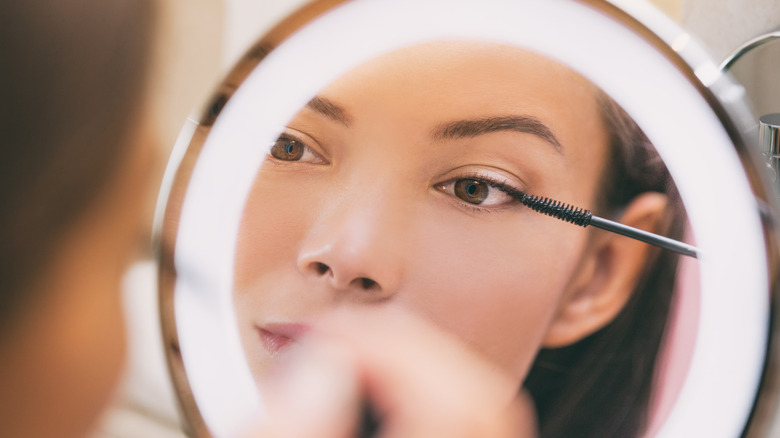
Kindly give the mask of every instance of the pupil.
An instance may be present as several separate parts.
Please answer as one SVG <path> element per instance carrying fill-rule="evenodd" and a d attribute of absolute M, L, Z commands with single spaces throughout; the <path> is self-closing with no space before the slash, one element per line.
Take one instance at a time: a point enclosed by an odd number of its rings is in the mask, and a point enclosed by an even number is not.
<path fill-rule="evenodd" d="M 285 145 L 285 152 L 288 154 L 292 155 L 294 152 L 294 144 L 291 142 L 290 142 Z"/>
<path fill-rule="evenodd" d="M 478 189 L 476 184 L 474 183 L 472 183 L 468 185 L 466 189 L 468 195 L 473 196 L 475 195 Z"/>

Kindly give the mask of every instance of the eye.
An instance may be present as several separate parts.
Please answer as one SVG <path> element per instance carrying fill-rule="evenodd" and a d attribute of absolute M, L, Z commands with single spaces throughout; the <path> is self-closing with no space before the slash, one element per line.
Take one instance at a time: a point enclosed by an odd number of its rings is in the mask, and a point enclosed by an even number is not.
<path fill-rule="evenodd" d="M 454 192 L 457 197 L 467 202 L 474 204 L 482 204 L 488 197 L 491 188 L 485 183 L 481 181 L 468 179 L 459 179 L 454 184 Z"/>
<path fill-rule="evenodd" d="M 270 151 L 270 155 L 274 158 L 282 161 L 293 162 L 299 162 L 322 163 L 325 161 L 309 147 L 301 141 L 285 135 L 281 135 L 272 145 Z"/>
<path fill-rule="evenodd" d="M 515 198 L 511 196 L 508 192 L 517 190 L 508 188 L 503 190 L 505 184 L 495 181 L 479 178 L 459 178 L 441 184 L 436 187 L 446 193 L 450 194 L 467 203 L 484 207 L 505 205 L 514 202 Z"/>

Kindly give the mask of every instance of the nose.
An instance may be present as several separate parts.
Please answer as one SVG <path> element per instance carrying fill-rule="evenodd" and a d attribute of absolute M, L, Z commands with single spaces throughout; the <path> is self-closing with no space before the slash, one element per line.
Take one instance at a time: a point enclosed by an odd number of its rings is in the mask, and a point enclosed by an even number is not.
<path fill-rule="evenodd" d="M 318 215 L 300 250 L 297 261 L 298 269 L 305 277 L 325 285 L 331 290 L 341 292 L 338 296 L 364 301 L 381 301 L 392 297 L 396 292 L 401 278 L 403 246 L 401 214 L 373 198 L 373 202 L 343 201 L 331 206 Z"/>

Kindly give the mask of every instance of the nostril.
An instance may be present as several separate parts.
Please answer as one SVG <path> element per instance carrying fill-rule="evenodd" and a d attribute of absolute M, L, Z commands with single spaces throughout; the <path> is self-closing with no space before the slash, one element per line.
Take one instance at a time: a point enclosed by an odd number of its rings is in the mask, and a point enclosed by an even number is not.
<path fill-rule="evenodd" d="M 375 281 L 364 277 L 359 279 L 361 285 L 363 289 L 368 290 L 375 289 L 379 287 L 378 283 Z"/>
<path fill-rule="evenodd" d="M 331 283 L 336 289 L 343 290 L 350 288 L 359 289 L 363 291 L 372 292 L 380 291 L 382 289 L 379 283 L 367 277 L 359 277 L 355 276 L 346 284 L 342 283 L 347 278 L 341 278 L 338 273 L 333 270 L 329 264 L 313 261 L 308 264 L 308 272 L 311 274 L 316 274 L 317 278 L 328 277 Z"/>
<path fill-rule="evenodd" d="M 323 263 L 319 262 L 315 262 L 313 267 L 316 272 L 320 275 L 324 275 L 326 273 L 330 270 L 329 266 Z"/>

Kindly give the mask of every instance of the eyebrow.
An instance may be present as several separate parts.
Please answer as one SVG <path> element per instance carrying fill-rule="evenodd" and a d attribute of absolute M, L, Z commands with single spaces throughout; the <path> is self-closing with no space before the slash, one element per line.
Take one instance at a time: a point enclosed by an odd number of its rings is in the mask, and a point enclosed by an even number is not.
<path fill-rule="evenodd" d="M 352 122 L 352 118 L 348 112 L 344 108 L 329 100 L 323 97 L 316 96 L 307 103 L 306 107 L 330 119 L 340 123 L 348 127 Z"/>
<path fill-rule="evenodd" d="M 557 152 L 562 153 L 563 147 L 549 127 L 536 118 L 528 116 L 512 116 L 487 117 L 471 120 L 460 120 L 443 124 L 433 130 L 431 135 L 434 140 L 439 141 L 466 138 L 472 138 L 494 132 L 509 131 L 532 134 L 551 144 Z"/>

